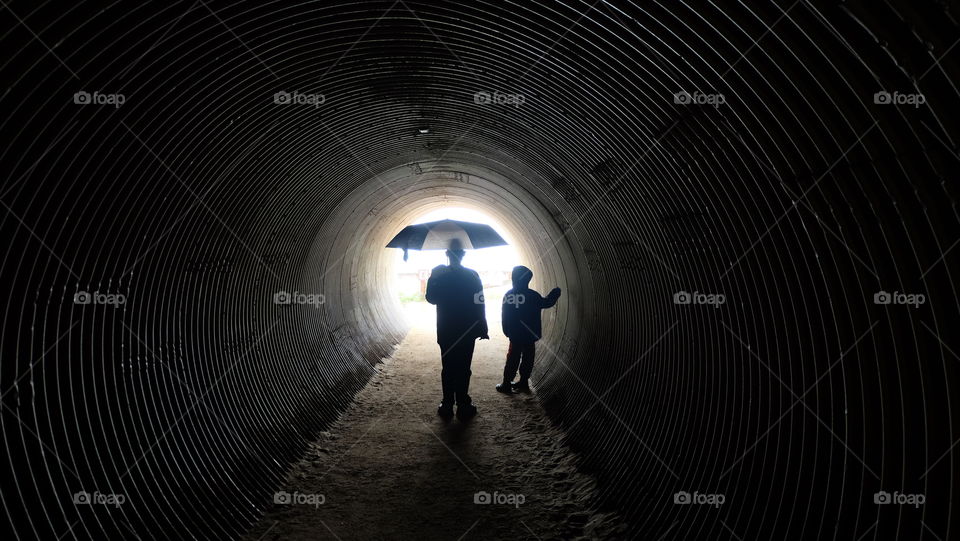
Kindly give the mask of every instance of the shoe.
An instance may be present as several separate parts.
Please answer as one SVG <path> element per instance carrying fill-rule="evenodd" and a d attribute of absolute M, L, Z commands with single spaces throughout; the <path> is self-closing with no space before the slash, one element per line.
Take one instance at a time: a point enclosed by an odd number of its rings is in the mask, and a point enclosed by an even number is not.
<path fill-rule="evenodd" d="M 515 392 L 531 393 L 531 389 L 527 381 L 519 381 L 515 383 L 511 383 L 512 390 Z"/>
<path fill-rule="evenodd" d="M 449 419 L 453 417 L 454 413 L 453 406 L 451 405 L 441 403 L 437 411 L 437 415 L 445 419 Z"/>
<path fill-rule="evenodd" d="M 496 391 L 507 394 L 513 394 L 512 384 L 508 382 L 504 382 L 496 385 Z"/>
<path fill-rule="evenodd" d="M 477 409 L 475 405 L 471 404 L 461 405 L 457 407 L 457 415 L 458 419 L 462 420 L 466 420 L 473 417 L 477 414 Z"/>

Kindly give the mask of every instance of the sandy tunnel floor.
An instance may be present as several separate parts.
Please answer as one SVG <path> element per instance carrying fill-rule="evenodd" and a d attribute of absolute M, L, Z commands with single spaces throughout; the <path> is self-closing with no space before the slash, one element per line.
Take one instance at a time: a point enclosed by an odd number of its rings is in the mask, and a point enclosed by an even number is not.
<path fill-rule="evenodd" d="M 543 539 L 622 538 L 623 526 L 616 515 L 595 511 L 595 479 L 577 471 L 574 454 L 564 445 L 562 434 L 545 415 L 534 394 L 502 395 L 493 388 L 501 377 L 507 342 L 499 331 L 499 321 L 491 321 L 491 340 L 477 341 L 470 392 L 480 413 L 466 424 L 454 419 L 446 423 L 435 414 L 440 398 L 440 362 L 432 315 L 422 312 L 430 323 L 414 328 L 330 430 L 314 443 L 304 459 L 291 469 L 285 489 L 286 493 L 323 494 L 323 503 L 314 507 L 308 504 L 274 505 L 251 531 L 248 539 L 395 540 Z M 488 492 L 494 503 L 475 504 L 476 492 Z M 413 308 L 422 311 L 432 308 L 427 305 Z"/>

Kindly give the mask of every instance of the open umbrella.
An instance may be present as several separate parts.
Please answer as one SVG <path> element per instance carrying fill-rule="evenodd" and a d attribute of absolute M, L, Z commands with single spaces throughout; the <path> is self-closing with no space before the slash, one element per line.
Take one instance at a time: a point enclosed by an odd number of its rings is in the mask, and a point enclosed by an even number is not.
<path fill-rule="evenodd" d="M 401 230 L 385 247 L 403 249 L 406 262 L 408 249 L 423 250 L 444 250 L 449 247 L 451 240 L 458 239 L 464 249 L 476 249 L 506 245 L 509 244 L 490 226 L 486 224 L 446 219 L 439 221 L 410 225 Z"/>

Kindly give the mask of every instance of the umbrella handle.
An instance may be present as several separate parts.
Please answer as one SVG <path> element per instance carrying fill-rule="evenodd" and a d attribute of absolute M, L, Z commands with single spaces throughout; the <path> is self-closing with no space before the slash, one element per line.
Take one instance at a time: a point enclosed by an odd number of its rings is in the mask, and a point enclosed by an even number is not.
<path fill-rule="evenodd" d="M 403 260 L 405 263 L 408 259 L 408 249 L 409 248 L 405 247 L 403 249 Z"/>

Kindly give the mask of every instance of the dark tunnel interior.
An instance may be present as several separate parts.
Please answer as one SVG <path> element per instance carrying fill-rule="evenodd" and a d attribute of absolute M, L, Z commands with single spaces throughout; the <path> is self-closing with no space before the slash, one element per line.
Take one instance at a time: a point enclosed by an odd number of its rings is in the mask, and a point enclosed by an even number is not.
<path fill-rule="evenodd" d="M 674 2 L 617 0 L 508 2 L 328 1 L 5 2 L 0 10 L 3 78 L 0 219 L 3 238 L 2 408 L 4 522 L 17 539 L 240 538 L 261 518 L 289 468 L 344 409 L 408 332 L 390 283 L 392 259 L 383 247 L 410 219 L 449 202 L 484 211 L 504 224 L 543 282 L 562 287 L 565 297 L 544 323 L 543 356 L 532 377 L 541 405 L 598 484 L 602 505 L 623 514 L 635 539 L 956 539 L 960 415 L 953 397 L 960 372 L 957 283 L 960 39 L 957 3 L 945 1 Z M 723 510 L 674 504 L 677 491 L 725 493 Z M 74 505 L 73 494 L 95 490 L 129 495 L 117 508 Z M 273 303 L 278 290 L 323 294 L 322 311 Z M 925 495 L 922 506 L 878 506 L 880 493 Z"/>

